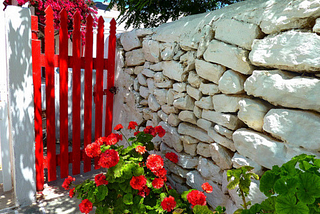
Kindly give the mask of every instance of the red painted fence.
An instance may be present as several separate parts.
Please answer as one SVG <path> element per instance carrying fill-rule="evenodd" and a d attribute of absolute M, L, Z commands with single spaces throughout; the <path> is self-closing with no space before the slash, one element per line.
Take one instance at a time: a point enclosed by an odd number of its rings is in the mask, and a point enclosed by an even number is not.
<path fill-rule="evenodd" d="M 60 174 L 61 178 L 65 178 L 70 174 L 69 169 L 69 163 L 72 163 L 72 175 L 80 174 L 80 162 L 83 161 L 83 172 L 87 172 L 91 170 L 91 158 L 87 157 L 81 148 L 80 135 L 80 83 L 81 69 L 85 69 L 84 110 L 84 147 L 91 142 L 92 136 L 92 96 L 94 92 L 95 106 L 95 129 L 94 138 L 96 139 L 102 136 L 103 94 L 107 98 L 105 125 L 105 135 L 110 134 L 112 126 L 113 94 L 110 89 L 114 87 L 115 50 L 116 44 L 116 23 L 114 19 L 110 22 L 110 31 L 108 49 L 108 59 L 104 59 L 104 21 L 101 16 L 98 21 L 97 48 L 96 58 L 93 58 L 93 19 L 91 15 L 87 16 L 87 21 L 85 39 L 85 57 L 80 56 L 81 41 L 80 30 L 80 17 L 79 13 L 74 14 L 72 38 L 72 50 L 73 56 L 68 56 L 68 43 L 67 12 L 63 9 L 60 14 L 59 49 L 59 55 L 54 54 L 54 39 L 53 12 L 50 6 L 46 9 L 45 44 L 45 53 L 41 54 L 41 42 L 37 39 L 38 25 L 38 20 L 36 16 L 32 16 L 32 47 L 33 69 L 34 94 L 35 116 L 35 131 L 36 139 L 35 146 L 37 191 L 42 190 L 44 183 L 44 168 L 48 168 L 48 176 L 47 181 L 52 181 L 57 179 L 57 171 L 56 167 L 60 166 Z M 41 67 L 45 67 L 46 91 L 46 119 L 47 141 L 47 157 L 44 157 L 43 152 L 42 116 L 41 97 Z M 60 89 L 60 117 L 55 119 L 55 98 L 54 67 L 59 67 Z M 72 68 L 72 121 L 68 121 L 68 68 Z M 56 133 L 55 120 L 60 119 L 60 153 L 56 155 Z M 72 122 L 72 152 L 68 152 L 68 123 Z M 108 70 L 107 81 L 107 89 L 103 91 L 103 70 Z M 96 82 L 95 91 L 92 90 L 92 70 L 96 68 Z M 95 169 L 99 168 L 95 159 Z"/>

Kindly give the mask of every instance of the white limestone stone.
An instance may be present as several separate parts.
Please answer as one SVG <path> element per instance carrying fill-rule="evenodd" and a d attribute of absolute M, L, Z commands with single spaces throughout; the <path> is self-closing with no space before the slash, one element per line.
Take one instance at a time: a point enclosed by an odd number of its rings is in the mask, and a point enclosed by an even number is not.
<path fill-rule="evenodd" d="M 177 113 L 178 113 L 178 110 L 173 106 L 166 105 L 162 105 L 161 108 L 166 114 Z"/>
<path fill-rule="evenodd" d="M 201 83 L 199 89 L 202 93 L 202 94 L 207 95 L 212 95 L 216 94 L 220 92 L 218 86 L 219 85 L 214 84 L 206 83 L 208 84 L 204 83 Z"/>
<path fill-rule="evenodd" d="M 178 116 L 178 117 L 181 121 L 188 122 L 193 124 L 197 124 L 197 119 L 192 111 L 181 111 Z"/>
<path fill-rule="evenodd" d="M 218 84 L 218 82 L 223 73 L 226 71 L 226 68 L 223 66 L 215 64 L 202 60 L 196 59 L 195 62 L 195 66 L 197 74 L 201 77 L 205 79 L 215 83 Z"/>
<path fill-rule="evenodd" d="M 150 62 L 147 61 L 145 62 L 143 67 L 145 68 L 143 69 L 149 69 L 150 67 Z"/>
<path fill-rule="evenodd" d="M 163 43 L 162 45 L 163 47 L 161 51 L 161 56 L 162 60 L 172 60 L 175 54 L 177 53 L 178 49 L 177 43 L 173 42 L 171 43 Z"/>
<path fill-rule="evenodd" d="M 192 156 L 196 156 L 197 154 L 196 152 L 197 148 L 197 144 L 189 144 L 184 142 L 186 141 L 183 141 L 184 151 L 188 154 Z"/>
<path fill-rule="evenodd" d="M 141 73 L 144 68 L 144 66 L 138 66 L 134 67 L 134 74 L 139 75 L 137 74 Z"/>
<path fill-rule="evenodd" d="M 193 113 L 194 111 L 194 115 L 198 118 L 201 118 L 202 112 L 202 111 L 199 107 L 195 105 L 194 108 Z"/>
<path fill-rule="evenodd" d="M 200 39 L 200 32 L 194 31 L 190 31 L 192 32 L 185 33 L 180 35 L 179 43 L 182 49 L 186 51 L 190 51 L 191 50 L 196 49 L 198 48 L 198 44 Z"/>
<path fill-rule="evenodd" d="M 212 122 L 209 121 L 204 119 L 198 119 L 196 123 L 197 126 L 205 130 L 206 131 L 208 131 L 212 126 Z"/>
<path fill-rule="evenodd" d="M 166 79 L 166 78 L 163 74 L 162 72 L 156 72 L 153 77 L 155 82 L 155 83 L 159 83 L 165 81 Z"/>
<path fill-rule="evenodd" d="M 130 75 L 133 74 L 134 68 L 130 67 L 132 68 L 125 68 L 124 71 L 128 74 Z"/>
<path fill-rule="evenodd" d="M 136 35 L 139 37 L 144 37 L 148 35 L 152 35 L 153 33 L 153 29 L 151 28 L 141 28 L 136 30 Z"/>
<path fill-rule="evenodd" d="M 232 135 L 234 131 L 228 129 L 218 124 L 214 125 L 213 129 L 218 133 L 223 136 L 227 137 L 228 139 L 232 139 Z"/>
<path fill-rule="evenodd" d="M 206 142 L 212 142 L 212 140 L 203 129 L 197 128 L 199 127 L 186 123 L 180 123 L 178 127 L 178 132 L 179 134 L 188 135 L 201 141 Z"/>
<path fill-rule="evenodd" d="M 168 90 L 167 99 L 167 105 L 173 105 L 174 99 L 174 95 L 176 92 L 174 90 L 170 89 Z"/>
<path fill-rule="evenodd" d="M 254 99 L 253 99 L 246 98 L 239 101 L 239 107 L 238 118 L 251 128 L 258 131 L 262 131 L 264 117 L 269 110 L 271 109 L 271 105 L 265 101 Z"/>
<path fill-rule="evenodd" d="M 146 60 L 150 62 L 156 62 L 156 63 L 160 61 L 160 46 L 158 41 L 150 40 L 144 40 L 142 44 L 144 55 Z"/>
<path fill-rule="evenodd" d="M 180 184 L 184 184 L 186 180 L 185 178 L 181 178 L 181 177 L 173 173 L 168 176 L 171 177 L 175 182 Z"/>
<path fill-rule="evenodd" d="M 190 85 L 197 88 L 199 87 L 202 81 L 198 74 L 194 71 L 190 71 L 188 77 L 188 79 L 187 80 Z"/>
<path fill-rule="evenodd" d="M 161 107 L 154 96 L 151 94 L 150 94 L 148 98 L 148 104 L 150 109 L 154 111 L 158 111 L 160 108 Z"/>
<path fill-rule="evenodd" d="M 177 92 L 185 92 L 186 90 L 186 85 L 188 84 L 184 83 L 174 83 L 173 86 L 173 90 Z"/>
<path fill-rule="evenodd" d="M 169 78 L 175 80 L 179 82 L 183 82 L 186 78 L 186 70 L 185 72 L 181 64 L 177 62 L 173 61 L 163 61 L 162 65 L 163 69 L 163 74 Z"/>
<path fill-rule="evenodd" d="M 136 66 L 144 64 L 145 60 L 145 58 L 144 53 L 142 49 L 136 49 L 125 53 L 125 65 L 128 66 Z"/>
<path fill-rule="evenodd" d="M 320 111 L 320 96 L 318 96 L 316 92 L 320 91 L 320 80 L 316 78 L 296 76 L 290 73 L 278 70 L 264 70 L 260 71 L 254 71 L 253 75 L 248 78 L 245 83 L 245 90 L 247 94 L 262 98 L 266 100 L 275 105 L 280 105 L 285 107 L 298 108 L 302 109 Z"/>
<path fill-rule="evenodd" d="M 174 59 L 172 60 L 179 61 L 181 56 L 185 53 L 183 50 L 178 50 L 178 51 L 173 58 Z"/>
<path fill-rule="evenodd" d="M 180 139 L 181 136 L 178 133 L 176 128 L 174 127 L 172 127 L 168 124 L 162 121 L 158 124 L 163 127 L 163 128 L 166 132 L 166 134 L 161 139 L 161 141 L 165 143 L 167 145 L 172 148 L 177 152 L 182 152 L 183 150 L 183 145 L 181 140 Z M 165 148 L 164 146 L 163 148 Z"/>
<path fill-rule="evenodd" d="M 186 96 L 173 101 L 173 106 L 176 108 L 184 110 L 193 110 L 194 106 L 194 103 L 192 99 L 189 95 Z"/>
<path fill-rule="evenodd" d="M 221 113 L 204 109 L 202 112 L 202 118 L 206 119 L 213 122 L 223 126 L 229 129 L 234 130 L 238 129 L 238 128 L 243 126 L 243 125 L 242 121 L 239 120 L 237 116 L 234 115 Z"/>
<path fill-rule="evenodd" d="M 148 108 L 144 108 L 143 111 L 143 118 L 146 120 L 151 120 L 153 116 L 152 113 L 152 111 Z"/>
<path fill-rule="evenodd" d="M 212 97 L 213 107 L 214 105 L 214 110 L 218 112 L 236 112 L 239 110 L 239 106 L 238 102 L 242 99 L 243 99 L 242 97 L 229 95 L 221 94 L 217 94 L 219 95 L 215 95 Z"/>
<path fill-rule="evenodd" d="M 253 172 L 260 176 L 263 174 L 263 171 L 261 166 L 252 160 L 243 156 L 236 152 L 232 158 L 233 167 L 235 168 L 239 168 L 243 166 L 250 166 L 255 168 L 251 171 Z"/>
<path fill-rule="evenodd" d="M 197 58 L 199 58 L 203 56 L 203 54 L 207 48 L 210 42 L 213 38 L 214 37 L 214 33 L 211 26 L 209 25 L 205 25 L 201 30 L 201 37 L 199 43 L 199 45 L 197 51 Z"/>
<path fill-rule="evenodd" d="M 223 65 L 224 66 L 228 67 L 235 71 L 237 71 L 243 74 L 251 74 L 253 70 L 253 68 L 248 58 L 249 53 L 248 51 L 241 48 L 224 43 L 216 40 L 212 40 L 209 45 L 203 56 L 205 60 L 211 62 Z"/>
<path fill-rule="evenodd" d="M 231 160 L 233 156 L 233 153 L 229 150 L 222 146 L 217 143 L 211 143 L 209 146 L 209 148 L 212 160 L 222 169 L 220 170 L 231 169 L 232 167 L 232 162 Z"/>
<path fill-rule="evenodd" d="M 200 141 L 196 139 L 187 135 L 182 135 L 181 138 L 182 142 L 188 144 L 196 144 Z"/>
<path fill-rule="evenodd" d="M 208 135 L 217 143 L 229 149 L 234 152 L 236 151 L 236 149 L 234 145 L 234 142 L 231 140 L 223 136 L 222 136 L 216 132 L 213 128 L 210 128 L 208 131 Z"/>
<path fill-rule="evenodd" d="M 316 139 L 319 139 L 320 135 L 319 129 L 320 127 L 320 115 L 312 112 L 308 112 L 299 110 L 281 109 L 271 109 L 266 115 L 264 119 L 263 130 L 269 133 L 274 137 L 280 139 L 286 143 L 297 147 L 301 147 L 310 150 L 320 151 L 320 146 Z"/>
<path fill-rule="evenodd" d="M 120 41 L 125 51 L 130 51 L 134 49 L 142 47 L 141 41 L 139 39 L 136 34 L 136 31 L 133 30 L 133 31 L 122 33 L 120 37 Z"/>
<path fill-rule="evenodd" d="M 313 32 L 320 33 L 320 18 L 318 18 L 317 17 L 316 22 L 312 29 Z"/>
<path fill-rule="evenodd" d="M 162 71 L 162 62 L 158 62 L 160 63 L 151 64 L 150 67 L 150 69 L 154 71 Z"/>
<path fill-rule="evenodd" d="M 171 113 L 168 117 L 168 124 L 170 124 L 170 125 L 175 127 L 178 126 L 181 121 L 178 116 L 178 115 Z"/>
<path fill-rule="evenodd" d="M 231 70 L 227 70 L 221 77 L 219 81 L 219 89 L 222 93 L 227 94 L 239 94 L 244 92 L 244 83 L 247 77 L 237 72 Z"/>
<path fill-rule="evenodd" d="M 197 144 L 197 154 L 204 157 L 210 157 L 211 155 L 209 145 L 208 143 L 203 143 L 201 142 Z"/>
<path fill-rule="evenodd" d="M 154 80 L 151 78 L 147 78 L 147 84 L 149 92 L 149 93 L 153 94 L 155 89 Z"/>
<path fill-rule="evenodd" d="M 226 206 L 226 205 L 228 198 L 222 191 L 221 188 L 221 186 L 217 184 L 210 180 L 204 179 L 203 179 L 198 171 L 194 170 L 187 173 L 187 179 L 186 183 L 193 188 L 199 190 L 199 191 L 203 191 L 201 187 L 202 184 L 206 182 L 208 182 L 213 188 L 213 193 L 204 193 L 206 196 L 207 204 L 211 206 L 212 207 L 222 206 Z"/>
<path fill-rule="evenodd" d="M 139 73 L 137 76 L 138 81 L 140 85 L 147 86 L 147 80 L 145 76 L 143 74 Z"/>
<path fill-rule="evenodd" d="M 152 115 L 152 121 L 151 119 L 152 123 L 152 127 L 153 125 L 154 127 L 158 125 L 161 121 L 161 119 L 158 115 L 157 112 L 153 112 Z"/>
<path fill-rule="evenodd" d="M 199 101 L 195 101 L 195 105 L 200 108 L 210 110 L 208 109 L 213 109 L 212 97 L 210 96 L 204 96 L 206 97 L 202 97 Z"/>
<path fill-rule="evenodd" d="M 162 82 L 155 82 L 155 86 L 159 88 L 172 88 L 173 82 L 173 81 L 166 78 L 166 80 Z"/>
<path fill-rule="evenodd" d="M 183 178 L 187 178 L 187 172 L 188 174 L 189 170 L 183 168 L 172 162 L 168 160 L 164 159 L 164 165 L 168 171 L 169 171 L 176 174 L 177 175 L 178 175 Z"/>
<path fill-rule="evenodd" d="M 236 45 L 245 49 L 250 50 L 254 39 L 262 38 L 263 34 L 260 29 L 258 25 L 255 24 L 242 22 L 234 19 L 222 19 L 215 23 L 216 28 L 215 31 L 215 38 L 222 41 L 232 44 Z"/>
<path fill-rule="evenodd" d="M 183 54 L 180 58 L 180 62 L 183 66 L 185 71 L 190 71 L 195 69 L 195 57 L 196 59 L 195 55 L 196 55 L 195 51 L 188 51 L 187 53 Z"/>
<path fill-rule="evenodd" d="M 163 105 L 165 105 L 167 102 L 167 96 L 168 90 L 164 89 L 154 89 L 154 93 L 153 93 L 156 99 L 160 106 Z"/>
<path fill-rule="evenodd" d="M 148 99 L 150 93 L 148 89 L 149 88 L 143 87 L 145 86 L 140 86 L 140 87 L 139 91 L 141 96 L 146 99 Z"/>
<path fill-rule="evenodd" d="M 233 136 L 233 140 L 238 153 L 242 155 L 251 159 L 260 165 L 265 167 L 271 169 L 273 165 L 278 165 L 280 166 L 289 160 L 286 157 L 286 149 L 283 143 L 258 132 L 243 128 L 241 128 L 234 132 Z"/>
<path fill-rule="evenodd" d="M 187 94 L 185 93 L 174 93 L 174 100 L 181 98 L 183 98 L 187 96 Z"/>
<path fill-rule="evenodd" d="M 180 184 L 176 182 L 169 176 L 168 177 L 168 181 L 172 188 L 175 188 L 173 189 L 177 190 L 178 193 L 181 194 L 184 192 L 189 190 L 189 187 L 185 184 Z"/>
<path fill-rule="evenodd" d="M 134 82 L 133 86 L 135 91 L 139 91 L 140 85 L 138 80 L 137 77 L 134 81 Z"/>
<path fill-rule="evenodd" d="M 222 184 L 222 172 L 220 168 L 215 164 L 214 164 L 212 160 L 205 158 L 204 158 L 200 156 L 199 159 L 199 163 L 197 169 L 199 171 L 203 178 L 210 180 L 211 180 L 220 184 Z"/>
<path fill-rule="evenodd" d="M 193 87 L 189 85 L 187 85 L 187 94 L 191 96 L 189 97 L 191 97 L 198 101 L 202 96 L 202 92 L 196 88 Z"/>
<path fill-rule="evenodd" d="M 144 99 L 142 100 L 141 100 L 139 104 L 143 106 L 147 106 L 148 104 L 148 100 Z"/>
<path fill-rule="evenodd" d="M 147 77 L 152 78 L 153 78 L 155 74 L 155 72 L 149 69 L 145 68 L 144 68 L 141 73 Z"/>
<path fill-rule="evenodd" d="M 161 120 L 165 122 L 168 122 L 168 115 L 166 114 L 161 110 L 160 109 L 157 113 Z"/>
<path fill-rule="evenodd" d="M 306 72 L 320 72 L 320 60 L 317 56 L 320 54 L 320 50 L 317 48 L 320 44 L 320 38 L 317 34 L 313 33 L 305 32 L 289 31 L 283 33 L 272 36 L 269 36 L 263 39 L 254 41 L 251 52 L 249 57 L 252 63 L 252 64 L 269 68 L 274 68 L 293 71 L 301 73 Z M 305 45 L 307 44 L 313 44 L 311 45 Z"/>

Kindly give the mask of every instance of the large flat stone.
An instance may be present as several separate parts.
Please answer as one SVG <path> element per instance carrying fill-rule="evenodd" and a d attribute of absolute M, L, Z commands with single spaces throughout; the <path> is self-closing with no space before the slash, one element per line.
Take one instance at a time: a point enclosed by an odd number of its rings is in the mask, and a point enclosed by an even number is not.
<path fill-rule="evenodd" d="M 188 95 L 184 97 L 182 97 L 173 101 L 173 106 L 178 109 L 187 110 L 193 110 L 194 108 L 194 102 L 190 96 Z"/>
<path fill-rule="evenodd" d="M 318 57 L 320 54 L 320 50 L 316 47 L 320 46 L 320 38 L 317 34 L 313 33 L 303 32 L 289 31 L 274 36 L 270 36 L 260 40 L 255 40 L 252 47 L 249 57 L 251 61 L 254 65 L 266 67 L 270 68 L 274 68 L 293 71 L 301 73 L 306 72 L 320 72 L 320 58 Z"/>
<path fill-rule="evenodd" d="M 220 184 L 222 184 L 222 172 L 220 168 L 215 164 L 214 164 L 212 160 L 206 158 L 200 157 L 199 158 L 199 163 L 197 169 L 199 171 L 203 178 L 211 180 Z"/>
<path fill-rule="evenodd" d="M 168 124 L 162 121 L 158 124 L 163 127 L 166 132 L 165 136 L 162 139 L 161 137 L 162 142 L 163 142 L 167 145 L 172 148 L 174 148 L 175 151 L 179 152 L 183 151 L 183 145 L 181 139 L 180 139 L 181 137 L 177 131 L 177 128 L 173 127 L 172 127 Z"/>
<path fill-rule="evenodd" d="M 280 139 L 285 142 L 291 145 L 304 148 L 308 150 L 320 151 L 320 143 L 315 139 L 320 139 L 320 115 L 315 113 L 298 110 L 282 109 L 271 109 L 266 115 L 264 119 L 263 129 L 270 134 L 276 138 Z"/>
<path fill-rule="evenodd" d="M 227 94 L 237 94 L 244 93 L 244 83 L 246 79 L 246 76 L 232 70 L 227 70 L 221 77 L 219 81 L 219 89 L 222 93 Z"/>
<path fill-rule="evenodd" d="M 233 141 L 223 136 L 222 136 L 216 132 L 213 128 L 210 128 L 208 131 L 208 135 L 217 143 L 229 149 L 234 152 L 236 151 L 236 149 L 234 145 Z"/>
<path fill-rule="evenodd" d="M 214 110 L 218 112 L 236 112 L 239 110 L 239 106 L 238 102 L 243 98 L 239 96 L 226 95 L 224 94 L 217 94 L 219 95 L 215 95 L 212 97 L 213 107 L 214 105 Z"/>
<path fill-rule="evenodd" d="M 160 45 L 158 41 L 150 40 L 144 40 L 142 44 L 143 48 L 142 48 L 144 53 L 145 59 L 150 62 L 156 62 L 156 63 L 160 61 Z"/>
<path fill-rule="evenodd" d="M 196 59 L 195 62 L 195 66 L 197 74 L 201 77 L 205 79 L 215 83 L 218 84 L 218 82 L 223 73 L 225 72 L 226 68 L 223 66 L 215 64 L 202 60 Z"/>
<path fill-rule="evenodd" d="M 252 67 L 248 58 L 249 53 L 248 51 L 241 48 L 224 43 L 216 40 L 212 40 L 209 45 L 203 56 L 205 60 L 211 62 L 223 65 L 224 66 L 228 67 L 235 71 L 237 71 L 243 74 L 251 74 L 253 70 L 253 67 Z"/>
<path fill-rule="evenodd" d="M 175 80 L 179 82 L 183 82 L 186 78 L 186 73 L 183 68 L 181 64 L 177 62 L 173 61 L 164 61 L 162 62 L 163 74 L 166 76 L 171 79 Z"/>
<path fill-rule="evenodd" d="M 233 167 L 238 168 L 242 167 L 243 166 L 250 166 L 255 168 L 251 171 L 253 172 L 260 176 L 263 174 L 263 171 L 261 166 L 252 160 L 243 156 L 238 153 L 235 153 L 232 159 Z"/>
<path fill-rule="evenodd" d="M 228 149 L 222 146 L 217 143 L 213 143 L 209 145 L 209 152 L 210 150 L 212 160 L 222 169 L 220 170 L 231 169 L 232 167 L 232 162 L 231 160 L 234 154 Z"/>
<path fill-rule="evenodd" d="M 178 133 L 191 136 L 192 137 L 204 142 L 212 142 L 212 140 L 203 129 L 201 129 L 196 126 L 186 123 L 180 123 L 178 127 Z"/>
<path fill-rule="evenodd" d="M 125 51 L 130 51 L 134 49 L 142 47 L 142 44 L 136 34 L 136 31 L 134 30 L 132 31 L 121 34 L 120 39 L 120 41 Z"/>
<path fill-rule="evenodd" d="M 125 65 L 128 66 L 136 66 L 141 65 L 145 63 L 145 59 L 143 50 L 140 48 L 141 49 L 136 49 L 125 53 Z"/>
<path fill-rule="evenodd" d="M 197 144 L 197 154 L 204 157 L 208 157 L 207 158 L 211 156 L 210 150 L 209 148 L 209 144 L 207 143 L 203 143 L 201 142 Z"/>
<path fill-rule="evenodd" d="M 320 111 L 320 96 L 317 94 L 320 90 L 320 80 L 315 78 L 307 77 L 295 76 L 290 73 L 278 70 L 261 70 L 259 71 L 254 71 L 252 75 L 246 80 L 245 85 L 245 90 L 247 94 L 252 95 L 257 97 L 261 97 L 266 100 L 275 105 L 280 105 L 280 106 L 310 110 Z"/>
<path fill-rule="evenodd" d="M 243 126 L 243 125 L 242 121 L 239 120 L 237 116 L 230 114 L 226 114 L 208 110 L 204 109 L 202 112 L 202 118 L 206 119 L 213 122 L 223 126 L 229 129 L 234 130 L 238 129 L 238 128 Z"/>

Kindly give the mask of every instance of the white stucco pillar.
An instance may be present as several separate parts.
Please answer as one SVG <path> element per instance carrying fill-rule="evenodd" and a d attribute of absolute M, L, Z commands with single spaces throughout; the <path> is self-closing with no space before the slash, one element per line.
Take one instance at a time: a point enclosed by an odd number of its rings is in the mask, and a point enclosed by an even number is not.
<path fill-rule="evenodd" d="M 14 189 L 17 201 L 17 205 L 25 206 L 30 204 L 35 201 L 36 186 L 35 183 L 35 142 L 34 119 L 33 81 L 32 76 L 31 34 L 31 14 L 29 9 L 15 6 L 8 6 L 5 12 L 7 45 L 8 67 L 8 80 L 9 94 L 8 98 L 9 112 L 10 143 L 12 144 L 13 154 L 13 178 Z"/>

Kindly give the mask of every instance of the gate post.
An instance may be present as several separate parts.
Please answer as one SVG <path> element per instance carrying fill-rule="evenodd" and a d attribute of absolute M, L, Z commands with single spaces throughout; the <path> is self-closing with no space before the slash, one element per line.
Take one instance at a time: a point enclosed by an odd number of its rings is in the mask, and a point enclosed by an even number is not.
<path fill-rule="evenodd" d="M 7 40 L 8 72 L 8 84 L 9 92 L 8 97 L 10 141 L 13 151 L 13 183 L 17 205 L 25 206 L 30 204 L 35 201 L 36 186 L 35 177 L 35 146 L 34 113 L 33 87 L 32 64 L 31 41 L 31 14 L 29 9 L 15 6 L 8 6 L 5 11 L 6 28 L 5 32 Z"/>

